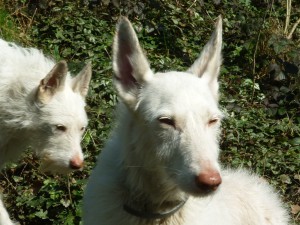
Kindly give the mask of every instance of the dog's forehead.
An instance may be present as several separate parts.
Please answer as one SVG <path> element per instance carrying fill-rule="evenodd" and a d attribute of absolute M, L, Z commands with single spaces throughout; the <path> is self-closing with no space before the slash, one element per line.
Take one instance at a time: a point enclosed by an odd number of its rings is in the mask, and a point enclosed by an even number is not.
<path fill-rule="evenodd" d="M 151 92 L 159 98 L 166 98 L 171 100 L 169 101 L 174 101 L 173 98 L 180 99 L 180 98 L 184 99 L 185 98 L 199 100 L 208 98 L 212 97 L 211 91 L 206 81 L 190 73 L 184 72 L 177 72 L 171 71 L 173 72 L 160 73 L 156 73 L 153 78 L 148 84 L 145 88 L 146 95 L 151 93 Z"/>
<path fill-rule="evenodd" d="M 207 113 L 207 111 L 211 111 L 213 113 L 219 113 L 218 104 L 211 92 L 209 86 L 206 81 L 192 74 L 183 72 L 168 72 L 166 73 L 158 73 L 154 75 L 154 77 L 143 89 L 140 96 L 140 100 L 141 107 L 145 107 L 149 111 L 153 112 L 153 114 L 162 114 L 164 111 L 167 114 L 183 114 L 187 111 L 191 112 L 195 110 L 195 113 Z"/>
<path fill-rule="evenodd" d="M 61 122 L 62 123 L 70 123 L 70 124 L 74 123 L 83 124 L 87 123 L 87 116 L 85 110 L 85 102 L 82 97 L 79 93 L 76 93 L 71 90 L 65 90 L 61 92 L 56 94 L 50 102 L 46 105 L 44 109 L 44 113 L 48 115 L 50 121 L 56 122 L 57 124 L 60 120 Z"/>

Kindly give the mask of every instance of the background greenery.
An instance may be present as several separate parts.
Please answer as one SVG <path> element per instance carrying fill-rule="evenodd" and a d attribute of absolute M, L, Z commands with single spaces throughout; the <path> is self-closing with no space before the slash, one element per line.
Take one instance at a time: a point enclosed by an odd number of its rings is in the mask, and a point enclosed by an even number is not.
<path fill-rule="evenodd" d="M 12 164 L 0 174 L 0 188 L 11 215 L 23 225 L 46 224 L 60 224 L 73 225 L 80 224 L 82 195 L 85 183 L 98 155 L 102 148 L 111 130 L 114 106 L 117 100 L 112 87 L 111 48 L 116 21 L 120 15 L 127 15 L 136 28 L 140 40 L 154 69 L 159 70 L 183 70 L 189 67 L 196 58 L 212 32 L 214 19 L 221 13 L 224 18 L 224 64 L 221 75 L 221 106 L 226 115 L 224 120 L 221 146 L 222 150 L 221 160 L 225 166 L 236 167 L 246 167 L 260 174 L 276 187 L 283 198 L 292 216 L 292 224 L 300 224 L 300 100 L 300 74 L 299 70 L 300 60 L 300 24 L 294 31 L 291 39 L 287 38 L 293 26 L 300 17 L 300 1 L 292 1 L 290 21 L 286 23 L 287 0 L 216 0 L 212 1 L 196 0 L 127 1 L 107 0 L 0 0 L 0 37 L 17 42 L 24 46 L 33 46 L 43 50 L 47 54 L 58 60 L 62 58 L 67 60 L 73 72 L 79 71 L 84 63 L 91 60 L 93 64 L 93 78 L 88 99 L 89 128 L 83 139 L 83 144 L 86 162 L 84 171 L 74 173 L 67 177 L 45 175 L 38 171 L 38 162 L 31 154 L 27 154 L 18 164 Z"/>

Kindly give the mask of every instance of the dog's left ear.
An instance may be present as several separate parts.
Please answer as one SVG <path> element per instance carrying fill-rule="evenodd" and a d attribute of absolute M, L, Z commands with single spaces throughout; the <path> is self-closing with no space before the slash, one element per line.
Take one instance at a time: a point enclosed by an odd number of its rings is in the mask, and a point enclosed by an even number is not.
<path fill-rule="evenodd" d="M 188 70 L 188 72 L 193 73 L 202 79 L 206 79 L 216 100 L 218 99 L 218 89 L 219 87 L 218 82 L 218 78 L 222 61 L 221 48 L 222 50 L 222 19 L 221 14 L 217 20 L 215 30 L 207 44 L 205 46 L 200 55 L 200 56 Z"/>
<path fill-rule="evenodd" d="M 58 91 L 62 90 L 64 87 L 67 74 L 68 70 L 67 63 L 64 61 L 59 61 L 53 68 L 46 76 L 45 78 L 40 81 L 37 92 L 37 99 L 40 103 L 47 104 L 55 94 Z"/>
<path fill-rule="evenodd" d="M 92 71 L 91 67 L 91 63 L 89 62 L 79 73 L 77 76 L 72 79 L 72 88 L 74 92 L 76 92 L 80 93 L 83 98 L 85 98 L 88 92 L 89 86 L 89 84 L 91 80 Z"/>

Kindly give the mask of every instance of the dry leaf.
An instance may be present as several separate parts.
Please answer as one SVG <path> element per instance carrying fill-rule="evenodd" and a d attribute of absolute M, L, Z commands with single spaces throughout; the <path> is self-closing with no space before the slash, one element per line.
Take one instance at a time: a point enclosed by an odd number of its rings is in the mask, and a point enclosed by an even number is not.
<path fill-rule="evenodd" d="M 296 215 L 297 214 L 300 212 L 300 206 L 298 205 L 291 205 L 291 210 L 292 214 Z"/>

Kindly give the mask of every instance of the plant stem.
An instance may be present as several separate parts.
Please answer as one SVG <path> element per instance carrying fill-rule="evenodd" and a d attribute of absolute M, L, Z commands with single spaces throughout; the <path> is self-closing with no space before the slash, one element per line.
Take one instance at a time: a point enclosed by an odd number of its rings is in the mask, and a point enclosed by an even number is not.
<path fill-rule="evenodd" d="M 284 32 L 285 36 L 288 32 L 288 28 L 290 20 L 291 10 L 291 0 L 287 0 L 286 9 L 286 18 Z"/>
<path fill-rule="evenodd" d="M 292 37 L 292 35 L 296 29 L 300 22 L 300 18 L 294 23 L 293 27 L 290 32 L 286 38 L 289 39 L 293 38 Z"/>

